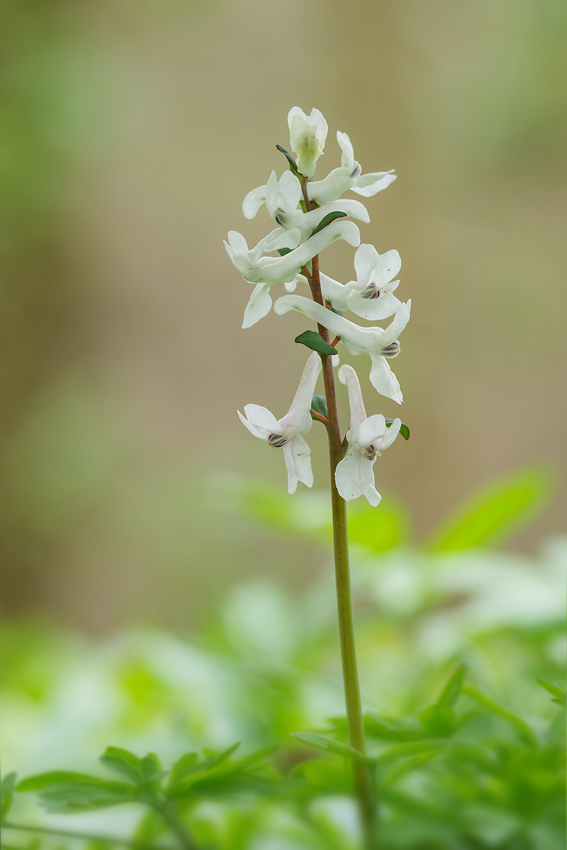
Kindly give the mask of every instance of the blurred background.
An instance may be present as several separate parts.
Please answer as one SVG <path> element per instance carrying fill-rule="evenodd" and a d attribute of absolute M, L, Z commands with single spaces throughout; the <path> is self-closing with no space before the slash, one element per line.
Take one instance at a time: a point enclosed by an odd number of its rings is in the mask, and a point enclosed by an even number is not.
<path fill-rule="evenodd" d="M 480 0 L 473 4 L 443 0 L 289 1 L 285 6 L 264 0 L 4 0 L 0 6 L 0 375 L 0 616 L 32 614 L 101 635 L 133 621 L 177 627 L 201 625 L 225 590 L 245 578 L 269 576 L 291 591 L 318 575 L 328 562 L 328 552 L 301 538 L 279 537 L 230 506 L 241 475 L 286 489 L 282 456 L 249 437 L 235 413 L 251 401 L 285 414 L 306 355 L 291 340 L 305 327 L 299 317 L 270 315 L 250 330 L 239 329 L 250 290 L 226 257 L 221 240 L 234 228 L 254 244 L 270 228 L 265 212 L 249 223 L 240 212 L 243 196 L 285 165 L 274 144 L 288 145 L 287 112 L 294 105 L 322 110 L 331 128 L 318 176 L 339 165 L 336 130 L 348 132 L 364 172 L 396 168 L 398 181 L 367 203 L 372 223 L 361 226 L 362 240 L 402 254 L 400 298 L 413 300 L 413 313 L 395 369 L 406 395 L 402 416 L 412 430 L 410 442 L 396 445 L 376 465 L 377 486 L 385 498 L 404 505 L 413 540 L 424 540 L 468 493 L 529 466 L 548 470 L 553 496 L 545 510 L 506 545 L 529 554 L 540 540 L 565 529 L 565 288 L 559 265 L 564 253 L 565 120 L 567 7 L 559 0 Z M 326 251 L 324 270 L 344 282 L 352 278 L 352 250 L 341 244 Z M 324 433 L 315 427 L 311 441 L 317 488 L 328 486 Z M 368 412 L 399 413 L 395 403 L 367 394 Z"/>

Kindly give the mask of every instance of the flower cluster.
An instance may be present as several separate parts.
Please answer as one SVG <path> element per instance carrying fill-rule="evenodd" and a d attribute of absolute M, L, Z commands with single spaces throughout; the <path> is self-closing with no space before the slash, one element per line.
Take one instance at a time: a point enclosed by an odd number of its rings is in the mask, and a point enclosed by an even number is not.
<path fill-rule="evenodd" d="M 313 299 L 296 293 L 278 297 L 273 309 L 279 316 L 293 310 L 304 314 L 325 329 L 353 355 L 367 354 L 370 359 L 370 381 L 378 392 L 400 404 L 403 398 L 399 383 L 388 362 L 400 353 L 399 336 L 409 320 L 411 302 L 402 303 L 395 295 L 402 260 L 394 249 L 381 255 L 371 244 L 360 244 L 359 228 L 352 219 L 367 223 L 370 217 L 362 201 L 340 197 L 349 190 L 368 199 L 391 184 L 396 178 L 392 171 L 363 174 L 348 136 L 339 131 L 336 138 L 341 150 L 341 164 L 320 181 L 313 180 L 317 162 L 323 154 L 328 131 L 327 121 L 315 108 L 309 116 L 296 106 L 288 114 L 291 148 L 296 158 L 280 147 L 291 165 L 279 179 L 273 170 L 266 184 L 250 192 L 243 201 L 244 216 L 252 220 L 264 204 L 276 227 L 250 250 L 242 234 L 230 230 L 225 246 L 233 265 L 254 288 L 245 311 L 243 327 L 250 327 L 269 313 L 273 304 L 270 290 L 273 284 L 283 284 L 288 293 L 295 293 L 297 285 L 309 285 Z M 250 403 L 239 417 L 253 435 L 284 451 L 290 494 L 296 491 L 298 480 L 311 487 L 313 482 L 309 448 L 303 436 L 312 427 L 313 415 L 327 423 L 326 417 L 312 413 L 312 399 L 322 362 L 332 351 L 322 345 L 309 357 L 289 412 L 279 421 L 268 409 Z M 351 413 L 344 457 L 336 467 L 335 480 L 339 493 L 346 501 L 364 495 L 373 506 L 381 500 L 375 488 L 373 467 L 377 456 L 395 440 L 402 424 L 399 419 L 387 420 L 378 413 L 367 418 L 358 378 L 352 366 L 344 365 L 338 371 L 339 380 L 347 386 Z M 355 279 L 344 284 L 319 271 L 318 255 L 336 240 L 344 240 L 357 249 L 354 258 Z M 386 327 L 360 325 L 342 315 L 348 312 L 370 322 L 392 319 Z M 334 366 L 339 357 L 331 357 Z"/>

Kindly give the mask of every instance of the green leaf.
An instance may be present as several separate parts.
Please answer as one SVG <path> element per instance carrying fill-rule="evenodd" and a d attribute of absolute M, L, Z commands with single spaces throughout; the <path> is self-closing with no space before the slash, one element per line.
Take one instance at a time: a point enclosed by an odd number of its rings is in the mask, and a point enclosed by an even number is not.
<path fill-rule="evenodd" d="M 396 765 L 380 778 L 380 788 L 383 789 L 389 788 L 404 777 L 417 770 L 430 762 L 437 754 L 433 749 L 431 751 L 414 756 Z"/>
<path fill-rule="evenodd" d="M 194 771 L 195 765 L 198 765 L 199 758 L 197 753 L 192 752 L 184 755 L 174 764 L 170 774 L 169 783 L 170 786 L 179 782 L 189 774 Z"/>
<path fill-rule="evenodd" d="M 548 472 L 540 469 L 533 469 L 500 481 L 481 491 L 456 512 L 432 537 L 426 544 L 428 551 L 441 552 L 458 551 L 493 543 L 501 540 L 547 501 L 551 488 L 551 480 Z"/>
<path fill-rule="evenodd" d="M 371 714 L 364 716 L 364 725 L 367 736 L 378 740 L 393 741 L 401 743 L 419 740 L 423 740 L 424 736 L 424 731 L 420 728 L 409 728 L 397 725 L 387 719 Z"/>
<path fill-rule="evenodd" d="M 324 396 L 320 395 L 314 395 L 312 399 L 311 406 L 311 410 L 328 419 L 328 412 L 326 400 Z"/>
<path fill-rule="evenodd" d="M 191 757 L 195 754 L 189 754 L 178 761 L 174 767 L 168 784 L 167 793 L 169 798 L 181 796 L 189 790 L 195 784 L 202 779 L 204 775 L 208 775 L 227 762 L 231 755 L 241 744 L 237 743 L 221 753 L 216 753 L 210 757 L 202 761 L 195 762 L 194 758 L 191 765 Z M 188 758 L 184 763 L 183 758 Z"/>
<path fill-rule="evenodd" d="M 304 332 L 295 338 L 295 342 L 304 345 L 312 350 L 328 355 L 334 355 L 337 353 L 335 348 L 325 341 L 317 332 L 310 330 Z"/>
<path fill-rule="evenodd" d="M 112 791 L 130 790 L 126 784 L 117 782 L 104 780 L 90 775 L 69 771 L 50 771 L 44 773 L 31 776 L 19 782 L 15 789 L 19 792 L 40 792 L 52 787 L 75 784 L 80 785 L 86 784 L 100 787 L 104 787 Z"/>
<path fill-rule="evenodd" d="M 418 714 L 418 721 L 426 733 L 430 736 L 436 738 L 448 737 L 454 729 L 455 721 L 455 713 L 454 709 L 447 705 L 437 704 L 432 704 Z"/>
<path fill-rule="evenodd" d="M 341 763 L 321 758 L 318 758 L 302 762 L 295 767 L 293 772 L 303 775 L 306 781 L 319 789 L 337 794 L 346 794 L 348 795 L 352 793 L 352 780 L 350 775 L 346 773 Z"/>
<path fill-rule="evenodd" d="M 371 765 L 375 763 L 375 760 L 362 754 L 359 751 L 344 743 L 315 733 L 303 732 L 297 733 L 290 733 L 292 737 L 302 742 L 319 749 Z"/>
<path fill-rule="evenodd" d="M 299 178 L 300 175 L 298 169 L 297 164 L 295 160 L 291 154 L 285 149 L 281 146 L 276 144 L 276 148 L 282 153 L 283 153 L 287 160 L 290 166 L 291 171 Z"/>
<path fill-rule="evenodd" d="M 327 214 L 314 229 L 311 234 L 311 237 L 325 228 L 334 221 L 342 217 L 346 217 L 347 215 L 345 212 L 336 211 Z"/>
<path fill-rule="evenodd" d="M 3 777 L 0 786 L 0 797 L 4 797 L 12 794 L 14 789 L 16 785 L 17 775 L 15 772 L 11 772 Z"/>
<path fill-rule="evenodd" d="M 446 684 L 438 700 L 438 704 L 451 707 L 456 701 L 459 695 L 467 670 L 466 665 L 460 664 L 454 672 Z"/>
<path fill-rule="evenodd" d="M 153 753 L 148 753 L 140 762 L 140 770 L 143 779 L 148 781 L 152 779 L 157 779 L 163 773 L 161 764 L 157 756 Z"/>
<path fill-rule="evenodd" d="M 16 783 L 17 775 L 15 772 L 11 772 L 2 778 L 0 785 L 0 822 L 5 819 L 13 803 L 13 793 Z"/>
<path fill-rule="evenodd" d="M 42 805 L 51 813 L 66 813 L 96 810 L 126 803 L 134 802 L 135 798 L 131 792 L 130 786 L 124 785 L 125 790 L 121 793 L 117 791 L 113 792 L 107 788 L 86 784 L 84 785 L 73 785 L 63 786 L 57 789 L 43 792 L 40 797 Z"/>
<path fill-rule="evenodd" d="M 382 503 L 379 510 L 370 506 L 366 503 L 350 503 L 349 510 L 348 530 L 350 542 L 363 545 L 375 552 L 383 552 L 405 544 L 410 538 L 407 516 L 401 505 L 396 504 L 392 499 L 386 503 Z"/>
<path fill-rule="evenodd" d="M 427 753 L 434 755 L 446 749 L 448 744 L 446 740 L 427 740 L 404 743 L 392 746 L 384 751 L 372 761 L 376 764 L 382 765 L 390 763 L 402 758 L 410 757 Z"/>
<path fill-rule="evenodd" d="M 292 249 L 284 247 L 285 248 L 281 248 L 277 249 L 280 256 L 284 256 L 290 253 Z"/>
<path fill-rule="evenodd" d="M 138 783 L 143 780 L 140 759 L 134 754 L 124 749 L 110 746 L 106 749 L 104 753 L 100 758 L 101 763 L 133 783 Z"/>
<path fill-rule="evenodd" d="M 400 434 L 405 440 L 409 440 L 410 435 L 410 431 L 408 426 L 403 421 L 400 428 Z M 385 421 L 387 427 L 391 427 L 395 419 L 390 418 L 386 418 Z"/>
<path fill-rule="evenodd" d="M 131 801 L 135 799 L 130 785 L 120 782 L 103 780 L 89 775 L 67 771 L 52 771 L 29 777 L 18 784 L 16 790 L 23 792 L 39 792 L 42 804 L 51 812 L 73 812 L 93 810 Z"/>
<path fill-rule="evenodd" d="M 500 717 L 510 724 L 515 730 L 519 738 L 525 743 L 530 746 L 537 746 L 537 739 L 531 727 L 525 721 L 478 690 L 469 686 L 463 686 L 461 689 L 461 694 L 469 696 L 485 708 L 490 712 Z"/>
<path fill-rule="evenodd" d="M 567 692 L 558 686 L 548 682 L 538 679 L 535 680 L 554 697 L 553 702 L 565 707 L 567 706 L 566 696 L 567 698 Z"/>
<path fill-rule="evenodd" d="M 236 768 L 241 772 L 248 771 L 252 768 L 256 768 L 260 765 L 280 747 L 277 745 L 272 745 L 254 752 L 233 763 L 232 767 Z"/>

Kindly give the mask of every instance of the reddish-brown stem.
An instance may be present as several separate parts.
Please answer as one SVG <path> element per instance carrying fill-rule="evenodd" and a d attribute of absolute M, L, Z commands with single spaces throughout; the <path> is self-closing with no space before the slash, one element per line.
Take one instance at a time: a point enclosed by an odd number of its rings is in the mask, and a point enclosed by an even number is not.
<path fill-rule="evenodd" d="M 313 410 L 310 411 L 312 418 L 317 420 L 324 424 L 327 427 L 329 423 L 327 418 Z"/>

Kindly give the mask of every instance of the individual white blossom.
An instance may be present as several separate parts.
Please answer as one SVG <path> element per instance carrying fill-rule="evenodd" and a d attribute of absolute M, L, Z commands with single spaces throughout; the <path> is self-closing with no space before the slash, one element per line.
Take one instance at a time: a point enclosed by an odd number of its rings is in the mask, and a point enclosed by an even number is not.
<path fill-rule="evenodd" d="M 300 245 L 297 245 L 298 230 L 285 231 L 280 228 L 272 232 L 278 235 L 267 245 L 272 233 L 252 249 L 248 249 L 245 238 L 237 231 L 229 231 L 228 242 L 223 242 L 233 264 L 248 282 L 284 282 L 293 280 L 304 265 L 332 243 L 338 240 L 344 240 L 354 247 L 360 245 L 360 232 L 354 222 L 341 219 L 332 222 Z M 292 248 L 286 255 L 277 257 L 260 255 L 267 251 L 285 248 Z"/>
<path fill-rule="evenodd" d="M 403 402 L 403 397 L 398 380 L 391 370 L 387 361 L 399 354 L 400 346 L 397 338 L 409 321 L 411 301 L 401 304 L 389 326 L 385 328 L 375 327 L 361 327 L 317 303 L 303 296 L 289 295 L 278 299 L 274 309 L 277 314 L 282 315 L 293 309 L 305 314 L 339 337 L 349 352 L 354 355 L 367 354 L 371 359 L 370 381 L 379 393 L 399 403 Z"/>
<path fill-rule="evenodd" d="M 321 112 L 314 108 L 308 117 L 300 107 L 293 107 L 288 114 L 288 124 L 290 132 L 290 141 L 291 147 L 297 158 L 297 167 L 299 172 L 306 177 L 313 177 L 317 160 L 323 152 L 328 130 L 327 122 Z"/>
<path fill-rule="evenodd" d="M 377 506 L 382 498 L 375 487 L 374 466 L 377 456 L 394 442 L 400 430 L 401 420 L 397 417 L 388 428 L 384 416 L 378 413 L 367 418 L 360 386 L 355 370 L 350 365 L 343 365 L 339 370 L 339 378 L 342 383 L 347 384 L 351 416 L 349 429 L 346 436 L 349 445 L 345 456 L 336 467 L 335 482 L 339 493 L 346 502 L 364 495 L 372 506 Z"/>
<path fill-rule="evenodd" d="M 360 232 L 354 222 L 341 219 L 333 222 L 298 246 L 293 248 L 285 255 L 280 257 L 262 256 L 263 251 L 293 246 L 299 239 L 299 230 L 286 231 L 279 228 L 263 240 L 254 249 L 249 249 L 244 237 L 236 231 L 230 231 L 225 247 L 233 264 L 244 277 L 247 282 L 257 284 L 246 309 L 243 327 L 250 327 L 266 315 L 271 309 L 272 300 L 268 290 L 273 283 L 283 283 L 293 290 L 301 268 L 316 255 L 333 242 L 343 239 L 356 248 L 360 242 Z"/>
<path fill-rule="evenodd" d="M 395 314 L 402 304 L 393 294 L 400 281 L 391 281 L 398 273 L 401 267 L 401 259 L 397 250 L 391 250 L 382 255 L 371 244 L 361 244 L 355 254 L 354 263 L 357 280 L 343 284 L 321 273 L 320 278 L 323 297 L 331 303 L 333 308 L 341 312 L 348 310 L 365 319 L 372 321 L 382 320 Z"/>
<path fill-rule="evenodd" d="M 282 176 L 278 182 L 275 170 L 272 172 L 266 185 L 253 190 L 243 200 L 243 212 L 246 218 L 253 219 L 264 202 L 270 217 L 284 229 L 299 229 L 302 238 L 308 238 L 325 216 L 332 212 L 342 212 L 366 223 L 371 220 L 362 202 L 347 199 L 323 205 L 305 213 L 299 208 L 299 203 L 303 196 L 300 181 L 289 169 Z"/>
<path fill-rule="evenodd" d="M 342 152 L 341 159 L 341 166 L 331 171 L 327 177 L 320 181 L 309 182 L 307 187 L 310 200 L 315 200 L 319 205 L 335 201 L 347 190 L 351 190 L 365 197 L 370 197 L 386 188 L 396 179 L 396 175 L 391 171 L 361 175 L 361 165 L 355 161 L 353 147 L 348 135 L 339 131 L 336 137 Z"/>
<path fill-rule="evenodd" d="M 238 410 L 238 415 L 243 423 L 253 435 L 277 448 L 283 448 L 284 457 L 288 475 L 288 490 L 290 494 L 296 492 L 298 480 L 310 487 L 314 484 L 310 458 L 310 449 L 302 435 L 308 432 L 312 426 L 311 403 L 321 366 L 321 358 L 315 351 L 308 359 L 292 404 L 286 415 L 279 420 L 266 408 L 255 404 L 247 404 L 244 409 L 244 417 Z"/>

